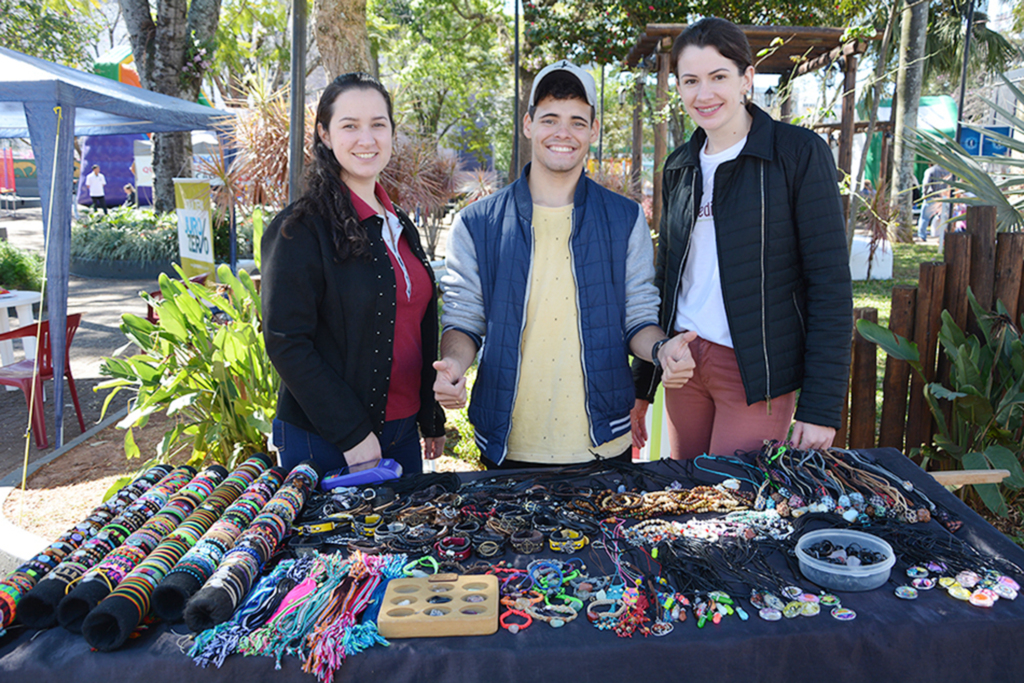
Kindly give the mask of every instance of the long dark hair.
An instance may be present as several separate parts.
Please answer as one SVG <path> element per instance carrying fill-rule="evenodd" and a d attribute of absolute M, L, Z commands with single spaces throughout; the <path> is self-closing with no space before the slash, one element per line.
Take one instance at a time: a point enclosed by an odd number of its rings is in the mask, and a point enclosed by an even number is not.
<path fill-rule="evenodd" d="M 372 89 L 378 91 L 385 100 L 389 121 L 394 132 L 392 101 L 386 87 L 369 74 L 362 72 L 353 72 L 338 76 L 327 86 L 318 102 L 313 140 L 313 160 L 306 173 L 305 190 L 301 198 L 296 201 L 291 213 L 282 228 L 282 234 L 287 237 L 287 229 L 294 222 L 305 216 L 318 215 L 326 219 L 331 227 L 333 240 L 336 251 L 335 260 L 341 262 L 352 256 L 369 258 L 369 243 L 365 229 L 360 223 L 351 199 L 351 191 L 341 179 L 342 168 L 333 151 L 324 143 L 319 134 L 319 126 L 329 130 L 335 100 L 340 94 L 352 89 Z"/>

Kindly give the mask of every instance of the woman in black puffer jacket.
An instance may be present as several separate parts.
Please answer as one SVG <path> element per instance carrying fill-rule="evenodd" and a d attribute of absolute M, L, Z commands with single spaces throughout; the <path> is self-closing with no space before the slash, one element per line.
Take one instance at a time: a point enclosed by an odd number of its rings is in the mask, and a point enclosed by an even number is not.
<path fill-rule="evenodd" d="M 672 458 L 692 458 L 703 453 L 727 454 L 758 449 L 765 439 L 786 439 L 792 422 L 792 442 L 802 448 L 830 447 L 840 420 L 849 369 L 852 326 L 852 296 L 845 233 L 834 162 L 828 146 L 813 131 L 777 122 L 748 101 L 754 74 L 749 44 L 740 28 L 722 19 L 706 18 L 692 25 L 677 37 L 671 54 L 684 107 L 699 127 L 690 140 L 672 153 L 664 166 L 663 206 L 656 279 L 662 298 L 660 325 L 675 332 L 695 329 L 699 338 L 689 345 L 698 365 L 693 379 L 683 389 L 665 390 Z M 648 362 L 633 365 L 638 400 L 633 413 L 634 443 L 645 443 L 644 415 L 657 387 L 657 372 Z"/>

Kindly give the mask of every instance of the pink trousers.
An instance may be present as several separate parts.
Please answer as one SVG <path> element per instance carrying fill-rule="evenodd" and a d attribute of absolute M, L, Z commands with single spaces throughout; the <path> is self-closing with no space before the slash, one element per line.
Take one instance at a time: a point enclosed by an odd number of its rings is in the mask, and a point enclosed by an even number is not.
<path fill-rule="evenodd" d="M 689 345 L 696 364 L 694 375 L 683 388 L 664 390 L 672 459 L 692 459 L 702 454 L 732 455 L 737 451 L 758 451 L 766 439 L 786 439 L 795 409 L 796 391 L 771 399 L 770 411 L 766 400 L 748 406 L 734 350 L 698 337 Z"/>

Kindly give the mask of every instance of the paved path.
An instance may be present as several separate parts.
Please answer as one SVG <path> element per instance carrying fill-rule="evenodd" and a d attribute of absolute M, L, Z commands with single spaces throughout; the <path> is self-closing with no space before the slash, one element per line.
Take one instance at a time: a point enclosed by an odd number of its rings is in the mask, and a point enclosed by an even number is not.
<path fill-rule="evenodd" d="M 148 280 L 116 280 L 83 278 L 71 276 L 69 282 L 68 313 L 82 312 L 83 320 L 70 348 L 70 360 L 87 429 L 98 421 L 105 393 L 92 392 L 92 387 L 102 381 L 99 371 L 103 358 L 113 354 L 128 341 L 119 328 L 121 313 L 128 312 L 145 315 L 145 303 L 138 297 L 141 289 L 155 289 L 156 283 Z M 28 421 L 27 408 L 22 391 L 5 391 L 0 387 L 0 477 L 22 464 L 24 451 L 24 435 Z M 0 217 L 0 227 L 6 227 L 10 243 L 22 249 L 43 253 L 41 210 L 22 209 L 17 212 L 18 218 Z M 33 441 L 30 446 L 30 461 L 52 451 L 55 441 L 51 383 L 46 390 L 47 432 L 50 444 L 49 449 L 37 449 Z M 68 388 L 65 383 L 64 437 L 66 442 L 79 435 L 80 431 Z"/>

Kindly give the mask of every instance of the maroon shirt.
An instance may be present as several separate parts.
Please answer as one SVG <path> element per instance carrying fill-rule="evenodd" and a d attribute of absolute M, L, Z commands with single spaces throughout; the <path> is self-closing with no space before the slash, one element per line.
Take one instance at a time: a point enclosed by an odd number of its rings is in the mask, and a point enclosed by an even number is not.
<path fill-rule="evenodd" d="M 389 421 L 407 418 L 416 415 L 420 408 L 421 373 L 423 364 L 422 349 L 421 324 L 432 296 L 432 283 L 424 265 L 413 253 L 403 234 L 398 241 L 399 252 L 408 272 L 411 283 L 411 295 L 407 296 L 405 279 L 398 259 L 391 249 L 387 249 L 395 279 L 396 313 L 392 359 L 386 407 L 385 420 Z M 360 222 L 378 213 L 353 192 L 351 198 Z M 375 188 L 375 196 L 387 212 L 394 214 L 395 210 L 383 187 L 378 183 Z"/>

